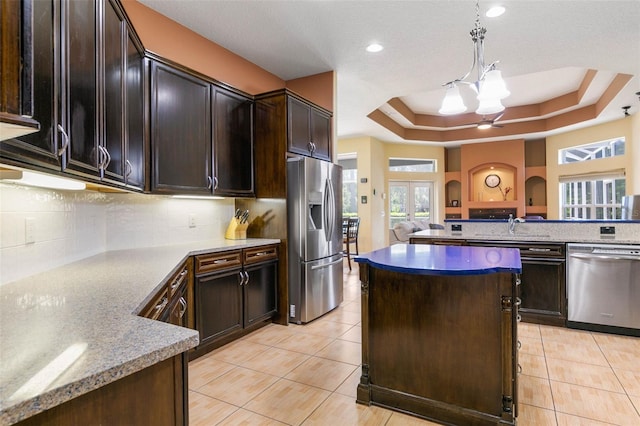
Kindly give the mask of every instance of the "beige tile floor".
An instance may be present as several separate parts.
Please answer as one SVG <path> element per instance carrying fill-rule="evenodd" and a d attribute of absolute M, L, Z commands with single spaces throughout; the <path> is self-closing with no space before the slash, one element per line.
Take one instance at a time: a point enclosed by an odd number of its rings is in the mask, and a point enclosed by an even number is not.
<path fill-rule="evenodd" d="M 360 287 L 356 265 L 351 272 L 345 267 L 344 301 L 338 309 L 307 325 L 268 326 L 191 362 L 189 366 L 189 407 L 190 425 L 388 425 L 429 425 L 433 423 L 378 407 L 366 407 L 355 403 L 356 388 L 360 374 L 361 339 L 360 328 Z M 518 330 L 522 347 L 518 357 L 523 370 L 519 378 L 519 426 L 572 425 L 640 425 L 640 339 L 522 323 Z"/>

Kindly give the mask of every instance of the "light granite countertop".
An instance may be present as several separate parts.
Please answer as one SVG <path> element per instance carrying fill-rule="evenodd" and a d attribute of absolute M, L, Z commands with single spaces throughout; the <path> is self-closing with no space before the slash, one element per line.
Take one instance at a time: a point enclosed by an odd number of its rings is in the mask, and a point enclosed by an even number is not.
<path fill-rule="evenodd" d="M 466 240 L 527 242 L 621 244 L 640 244 L 640 221 L 622 221 L 529 221 L 516 223 L 514 234 L 508 233 L 508 223 L 504 220 L 445 220 L 445 230 L 423 230 L 408 235 L 412 238 L 437 239 L 441 238 Z M 605 235 L 601 234 L 603 226 L 615 233 Z M 453 226 L 458 226 L 460 230 L 456 230 Z"/>
<path fill-rule="evenodd" d="M 219 239 L 171 246 L 109 251 L 39 274 L 0 286 L 0 425 L 10 425 L 197 346 L 199 340 L 197 331 L 137 316 L 138 312 L 150 299 L 155 291 L 180 265 L 188 256 L 276 243 L 281 241 L 272 239 L 227 240 Z"/>

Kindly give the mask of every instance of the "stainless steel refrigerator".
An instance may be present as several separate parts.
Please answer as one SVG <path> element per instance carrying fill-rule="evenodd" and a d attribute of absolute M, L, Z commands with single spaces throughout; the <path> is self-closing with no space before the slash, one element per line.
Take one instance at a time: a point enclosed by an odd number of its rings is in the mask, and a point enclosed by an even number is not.
<path fill-rule="evenodd" d="M 343 300 L 342 189 L 342 167 L 328 162 L 307 157 L 290 158 L 287 163 L 288 265 L 289 300 L 289 322 L 306 323 L 315 319 L 337 307 Z"/>

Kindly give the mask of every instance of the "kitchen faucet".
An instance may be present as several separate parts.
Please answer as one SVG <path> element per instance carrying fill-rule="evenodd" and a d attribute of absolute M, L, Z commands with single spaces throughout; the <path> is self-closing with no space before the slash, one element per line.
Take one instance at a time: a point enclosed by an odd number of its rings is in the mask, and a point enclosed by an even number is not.
<path fill-rule="evenodd" d="M 513 217 L 513 214 L 509 214 L 508 225 L 508 230 L 510 235 L 514 235 L 515 233 L 515 228 L 516 222 Z"/>

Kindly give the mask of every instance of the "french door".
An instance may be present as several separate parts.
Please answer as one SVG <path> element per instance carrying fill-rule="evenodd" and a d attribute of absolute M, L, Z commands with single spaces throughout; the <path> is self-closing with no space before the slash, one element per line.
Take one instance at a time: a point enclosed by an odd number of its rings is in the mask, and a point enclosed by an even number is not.
<path fill-rule="evenodd" d="M 425 220 L 430 221 L 431 217 L 433 197 L 433 183 L 424 181 L 391 181 L 389 184 L 389 207 L 390 229 L 398 222 L 413 220 Z"/>

